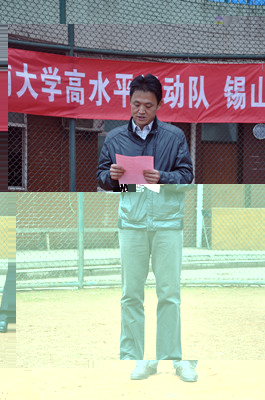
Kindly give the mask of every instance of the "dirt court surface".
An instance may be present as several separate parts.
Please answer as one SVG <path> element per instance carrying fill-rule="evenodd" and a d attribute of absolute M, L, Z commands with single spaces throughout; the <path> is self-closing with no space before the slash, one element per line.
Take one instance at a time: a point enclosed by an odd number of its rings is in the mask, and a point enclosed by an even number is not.
<path fill-rule="evenodd" d="M 86 289 L 82 290 L 54 290 L 22 292 L 17 292 L 17 367 L 28 368 L 51 367 L 87 367 L 90 360 L 119 360 L 120 312 L 120 289 Z M 254 287 L 242 288 L 184 288 L 182 290 L 182 337 L 183 359 L 190 360 L 265 360 L 265 288 Z M 155 359 L 156 306 L 157 302 L 155 288 L 147 288 L 145 302 L 146 320 L 146 344 L 145 359 Z"/>
<path fill-rule="evenodd" d="M 0 368 L 9 368 L 16 367 L 16 325 L 14 324 L 9 324 L 8 327 L 8 331 L 5 333 L 0 333 Z M 0 397 L 1 400 L 1 395 Z M 1 394 L 1 390 L 0 393 Z"/>
<path fill-rule="evenodd" d="M 265 387 L 264 379 L 265 361 L 200 361 L 197 368 L 199 378 L 197 383 L 182 382 L 175 374 L 170 361 L 160 361 L 158 369 L 158 373 L 143 381 L 130 381 L 130 372 L 134 367 L 135 361 L 116 361 L 114 362 L 102 362 L 100 366 L 95 363 L 95 368 L 55 369 L 1 369 L 0 400 L 57 400 L 82 399 L 101 400 L 106 399 L 113 400 L 117 399 L 134 400 L 150 399 L 157 400 L 263 400 Z"/>

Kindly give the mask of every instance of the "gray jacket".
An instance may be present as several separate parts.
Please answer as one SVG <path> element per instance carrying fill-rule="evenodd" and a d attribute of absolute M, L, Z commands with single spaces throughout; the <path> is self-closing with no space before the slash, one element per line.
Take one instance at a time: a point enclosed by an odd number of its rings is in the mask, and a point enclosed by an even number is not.
<path fill-rule="evenodd" d="M 100 186 L 105 190 L 112 190 L 120 185 L 118 181 L 112 180 L 110 176 L 110 168 L 111 164 L 116 164 L 116 159 L 115 154 L 119 154 L 129 156 L 140 156 L 147 155 L 154 156 L 154 168 L 160 172 L 160 181 L 157 183 L 166 184 L 187 184 L 192 182 L 193 178 L 193 169 L 191 160 L 185 136 L 182 130 L 172 125 L 162 122 L 155 118 L 152 129 L 145 140 L 141 139 L 132 129 L 132 118 L 129 124 L 116 128 L 109 132 L 106 138 L 100 155 L 97 174 L 97 179 Z"/>

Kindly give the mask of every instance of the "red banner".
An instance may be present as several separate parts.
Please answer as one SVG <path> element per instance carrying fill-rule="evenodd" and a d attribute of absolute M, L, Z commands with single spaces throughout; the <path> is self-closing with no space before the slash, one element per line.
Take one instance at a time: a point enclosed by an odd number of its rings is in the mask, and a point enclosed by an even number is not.
<path fill-rule="evenodd" d="M 8 84 L 7 77 L 7 71 L 0 71 L 0 131 L 7 131 L 8 129 L 8 116 L 7 97 L 7 82 Z"/>
<path fill-rule="evenodd" d="M 170 122 L 231 122 L 252 123 L 265 122 L 265 64 L 185 64 L 104 60 L 72 57 L 13 49 L 9 49 L 9 65 L 8 69 L 9 79 L 8 91 L 9 99 L 9 111 L 34 114 L 78 118 L 95 119 L 128 120 L 130 116 L 129 84 L 136 75 L 151 73 L 160 79 L 163 89 L 163 104 L 158 114 L 159 119 Z"/>

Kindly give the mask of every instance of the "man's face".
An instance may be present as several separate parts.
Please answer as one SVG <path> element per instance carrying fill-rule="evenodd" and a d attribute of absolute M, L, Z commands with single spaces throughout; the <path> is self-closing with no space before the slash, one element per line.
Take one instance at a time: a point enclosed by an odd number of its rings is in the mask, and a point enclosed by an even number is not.
<path fill-rule="evenodd" d="M 155 94 L 151 92 L 145 92 L 140 90 L 134 92 L 132 96 L 130 101 L 131 109 L 131 114 L 136 125 L 143 129 L 143 127 L 147 125 L 153 121 L 156 115 L 156 113 L 160 108 L 162 104 L 162 100 L 158 105 Z"/>

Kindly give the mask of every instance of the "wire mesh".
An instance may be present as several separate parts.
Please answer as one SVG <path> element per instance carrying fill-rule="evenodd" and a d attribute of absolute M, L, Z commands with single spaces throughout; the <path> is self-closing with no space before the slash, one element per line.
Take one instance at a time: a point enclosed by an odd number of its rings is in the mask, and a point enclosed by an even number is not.
<path fill-rule="evenodd" d="M 194 24 L 190 21 L 186 23 L 175 21 L 171 24 L 168 20 L 165 24 L 144 23 L 133 24 L 131 19 L 126 25 L 126 29 L 123 24 L 109 24 L 107 20 L 100 23 L 88 24 L 75 24 L 75 46 L 84 48 L 127 52 L 160 55 L 164 57 L 168 54 L 205 55 L 238 55 L 245 56 L 249 54 L 256 55 L 264 55 L 265 46 L 264 42 L 265 34 L 263 29 L 265 18 L 265 8 L 263 8 L 263 16 L 249 17 L 242 17 L 238 16 L 232 17 L 225 23 L 220 25 L 213 20 L 211 24 Z M 39 41 L 46 43 L 68 44 L 67 25 L 17 25 L 9 25 L 9 38 L 18 38 L 22 40 Z M 190 18 L 193 12 L 190 11 Z"/>
<path fill-rule="evenodd" d="M 189 23 L 185 24 L 181 23 L 170 23 L 159 25 L 145 23 L 136 25 L 128 22 L 125 30 L 122 25 L 97 24 L 91 25 L 76 25 L 75 34 L 75 45 L 83 47 L 115 50 L 159 54 L 167 55 L 168 54 L 206 54 L 210 55 L 221 54 L 239 54 L 243 55 L 252 54 L 264 54 L 264 31 L 263 29 L 265 14 L 264 17 L 234 17 L 229 25 L 205 24 L 198 25 Z"/>
<path fill-rule="evenodd" d="M 120 193 L 85 193 L 83 210 L 84 238 L 83 257 L 78 248 L 78 195 L 65 193 L 21 193 L 17 200 L 17 288 L 35 287 L 76 286 L 81 267 L 84 276 L 83 285 L 92 286 L 120 285 L 120 257 L 117 222 Z M 184 230 L 183 269 L 182 284 L 219 285 L 264 285 L 265 251 L 264 243 L 265 189 L 264 185 L 195 185 L 194 189 L 186 194 Z M 148 284 L 154 284 L 154 277 L 151 271 L 148 277 Z M 85 261 L 80 264 L 80 256 Z"/>
<path fill-rule="evenodd" d="M 78 233 L 77 220 L 77 194 L 73 193 L 60 193 L 62 194 L 46 193 L 33 194 L 31 193 L 20 193 L 17 200 L 17 287 L 31 285 L 39 287 L 78 285 L 78 276 L 77 271 L 78 267 L 77 250 Z"/>
<path fill-rule="evenodd" d="M 68 43 L 68 29 L 67 25 L 55 23 L 47 26 L 42 24 L 25 24 L 25 20 L 24 23 L 19 25 L 13 24 L 8 26 L 8 34 L 9 38 L 18 37 L 22 40 L 24 39 L 32 41 L 32 42 L 41 40 L 44 43 L 62 44 L 67 45 Z"/>
<path fill-rule="evenodd" d="M 9 232 L 8 234 L 9 217 L 0 215 L 0 220 L 0 236 L 1 242 L 0 263 L 0 292 L 2 292 L 4 286 L 6 274 L 8 266 L 8 262 L 9 248 L 10 244 L 9 243 Z"/>
<path fill-rule="evenodd" d="M 92 1 L 80 0 L 68 0 L 64 1 L 56 0 L 31 0 L 30 6 L 26 0 L 9 0 L 1 3 L 0 8 L 3 23 L 54 24 L 64 20 L 64 13 L 66 18 L 66 23 L 81 23 L 85 24 L 102 23 L 114 24 L 139 23 L 143 23 L 143 16 L 146 24 L 159 24 L 182 23 L 202 24 L 205 23 L 214 23 L 217 15 L 254 16 L 264 15 L 264 0 L 253 0 L 249 1 L 235 0 L 224 1 L 198 0 L 187 0 L 156 1 L 152 0 L 147 2 L 139 0 L 128 3 L 126 0 L 96 0 Z"/>
<path fill-rule="evenodd" d="M 2 292 L 5 282 L 6 275 L 9 261 L 14 261 L 16 257 L 16 193 L 0 193 L 0 252 L 0 292 Z"/>
<path fill-rule="evenodd" d="M 64 125 L 62 118 L 28 115 L 25 119 L 23 114 L 13 113 L 9 113 L 9 127 L 8 148 L 9 170 L 8 177 L 10 190 L 42 191 L 51 192 L 58 191 L 65 192 L 70 190 L 69 175 L 70 177 L 69 150 L 69 125 Z M 98 158 L 98 135 L 77 129 L 76 132 L 76 168 L 77 190 L 82 191 L 97 191 L 96 173 Z"/>
<path fill-rule="evenodd" d="M 0 3 L 0 10 L 2 17 L 2 22 L 7 24 L 14 23 L 41 24 L 45 24 L 59 23 L 60 17 L 60 2 L 57 0 L 43 0 L 37 1 L 33 0 L 29 2 L 26 0 L 12 0 L 10 1 L 4 1 Z"/>
<path fill-rule="evenodd" d="M 70 190 L 69 131 L 67 127 L 63 126 L 61 118 L 27 115 L 26 121 L 22 114 L 12 113 L 9 118 L 9 189 L 14 190 L 62 192 Z M 264 142 L 253 135 L 254 124 L 175 124 L 184 131 L 192 156 L 195 175 L 195 183 L 264 183 L 264 169 L 263 164 Z M 104 131 L 100 133 L 76 129 L 76 191 L 97 191 L 97 184 L 96 177 L 98 158 L 106 136 L 109 131 L 119 125 L 123 125 L 126 121 L 117 121 L 103 120 Z M 196 147 L 192 151 L 192 135 L 196 134 Z"/>

